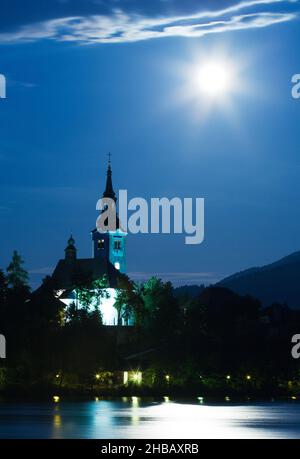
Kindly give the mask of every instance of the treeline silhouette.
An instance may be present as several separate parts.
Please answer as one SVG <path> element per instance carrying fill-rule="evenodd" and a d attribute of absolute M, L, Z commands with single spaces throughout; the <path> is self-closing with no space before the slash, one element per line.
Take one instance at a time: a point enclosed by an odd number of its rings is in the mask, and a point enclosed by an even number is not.
<path fill-rule="evenodd" d="M 119 289 L 116 304 L 120 319 L 132 319 L 134 326 L 103 326 L 99 307 L 91 308 L 91 301 L 97 287 L 101 290 L 108 281 L 104 278 L 96 282 L 78 275 L 74 281 L 74 289 L 80 295 L 82 306 L 79 310 L 74 303 L 67 307 L 56 297 L 56 290 L 51 277 L 47 277 L 40 288 L 34 292 L 30 291 L 27 272 L 23 269 L 23 260 L 15 251 L 5 274 L 0 271 L 0 333 L 5 335 L 7 343 L 7 358 L 0 361 L 0 391 L 5 394 L 51 394 L 54 390 L 70 394 L 105 393 L 176 393 L 186 395 L 254 395 L 267 396 L 300 394 L 299 364 L 291 355 L 291 337 L 300 331 L 300 314 L 279 303 L 263 309 L 259 301 L 249 296 L 240 296 L 225 288 L 215 287 L 202 287 L 196 296 L 191 296 L 185 291 L 175 296 L 172 284 L 153 277 L 143 284 L 137 284 L 124 275 L 119 282 Z M 141 373 L 142 377 L 130 378 L 124 386 L 124 372 L 135 374 Z"/>

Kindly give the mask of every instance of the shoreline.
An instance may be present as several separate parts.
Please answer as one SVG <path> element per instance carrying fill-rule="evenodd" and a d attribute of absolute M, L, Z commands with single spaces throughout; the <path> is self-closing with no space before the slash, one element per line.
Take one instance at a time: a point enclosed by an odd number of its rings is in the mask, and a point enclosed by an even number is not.
<path fill-rule="evenodd" d="M 256 394 L 252 393 L 244 394 L 229 394 L 228 392 L 223 394 L 187 393 L 172 392 L 168 391 L 162 392 L 142 392 L 137 390 L 132 392 L 120 391 L 105 391 L 101 390 L 83 393 L 57 390 L 46 392 L 0 392 L 0 403 L 5 402 L 25 403 L 38 402 L 50 402 L 54 403 L 65 402 L 85 402 L 107 400 L 111 400 L 133 401 L 137 399 L 153 401 L 170 402 L 174 401 L 179 402 L 195 402 L 208 404 L 221 403 L 241 403 L 246 404 L 255 402 L 256 403 L 288 402 L 295 403 L 300 402 L 300 395 L 286 394 Z"/>

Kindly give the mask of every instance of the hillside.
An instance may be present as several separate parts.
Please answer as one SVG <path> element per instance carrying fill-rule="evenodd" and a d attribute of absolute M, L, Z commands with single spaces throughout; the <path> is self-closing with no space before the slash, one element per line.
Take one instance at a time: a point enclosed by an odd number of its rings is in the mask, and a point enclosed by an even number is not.
<path fill-rule="evenodd" d="M 216 285 L 226 287 L 237 293 L 242 295 L 249 294 L 261 300 L 263 305 L 267 306 L 274 302 L 287 303 L 291 308 L 300 309 L 300 250 L 271 264 L 258 268 L 251 268 L 227 277 Z"/>

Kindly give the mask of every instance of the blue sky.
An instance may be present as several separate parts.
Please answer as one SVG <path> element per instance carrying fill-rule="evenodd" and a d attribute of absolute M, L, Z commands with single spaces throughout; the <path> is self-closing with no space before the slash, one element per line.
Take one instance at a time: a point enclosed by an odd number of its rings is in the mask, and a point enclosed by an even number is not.
<path fill-rule="evenodd" d="M 155 272 L 177 283 L 212 282 L 226 275 L 251 266 L 265 264 L 300 248 L 299 134 L 300 103 L 291 97 L 291 76 L 300 72 L 299 23 L 300 3 L 285 1 L 115 1 L 26 1 L 1 1 L 0 28 L 0 72 L 8 78 L 7 99 L 0 101 L 0 266 L 6 267 L 14 248 L 21 252 L 34 282 L 50 271 L 62 255 L 67 238 L 72 230 L 81 257 L 91 256 L 90 230 L 94 227 L 96 216 L 95 204 L 104 187 L 107 152 L 112 151 L 114 188 L 127 188 L 130 196 L 155 197 L 204 197 L 206 201 L 206 241 L 198 246 L 185 246 L 183 236 L 141 235 L 128 237 L 128 271 L 140 280 Z M 239 89 L 232 93 L 227 103 L 214 106 L 205 117 L 201 110 L 205 103 L 202 95 L 193 90 L 191 80 L 199 59 L 222 54 L 239 68 L 236 84 Z"/>

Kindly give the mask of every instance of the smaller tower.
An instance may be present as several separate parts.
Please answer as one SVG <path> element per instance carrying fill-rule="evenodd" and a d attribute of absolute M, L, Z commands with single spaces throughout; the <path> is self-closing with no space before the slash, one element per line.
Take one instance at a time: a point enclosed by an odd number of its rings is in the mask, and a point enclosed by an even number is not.
<path fill-rule="evenodd" d="M 75 241 L 72 235 L 71 235 L 68 241 L 68 244 L 66 248 L 65 249 L 65 260 L 70 263 L 72 263 L 76 260 L 77 256 L 77 250 L 75 246 Z"/>

